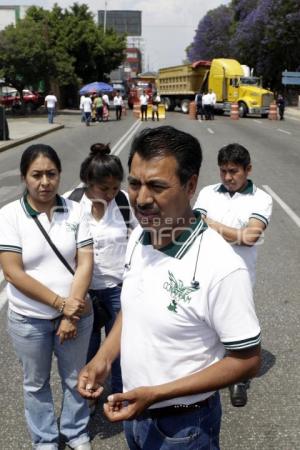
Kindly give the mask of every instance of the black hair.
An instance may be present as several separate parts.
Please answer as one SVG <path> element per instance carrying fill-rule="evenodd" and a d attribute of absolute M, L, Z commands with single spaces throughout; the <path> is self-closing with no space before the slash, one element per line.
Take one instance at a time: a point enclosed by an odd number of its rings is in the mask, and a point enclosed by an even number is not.
<path fill-rule="evenodd" d="M 251 164 L 251 160 L 249 152 L 245 147 L 237 143 L 233 143 L 225 146 L 220 149 L 218 155 L 218 165 L 220 166 L 231 162 L 241 166 L 245 169 Z"/>
<path fill-rule="evenodd" d="M 51 146 L 43 144 L 35 144 L 28 147 L 23 153 L 21 157 L 20 166 L 20 172 L 23 177 L 26 177 L 29 168 L 35 159 L 37 159 L 41 155 L 48 158 L 56 167 L 59 173 L 61 172 L 61 162 L 55 150 Z"/>
<path fill-rule="evenodd" d="M 189 134 L 170 126 L 162 126 L 154 128 L 147 128 L 141 131 L 134 139 L 132 143 L 128 161 L 129 171 L 133 158 L 136 153 L 145 160 L 149 160 L 154 157 L 161 156 L 173 156 L 177 162 L 177 174 L 180 180 L 181 184 L 185 184 L 195 173 L 198 176 L 202 161 L 202 152 L 200 144 L 196 138 Z"/>
<path fill-rule="evenodd" d="M 81 165 L 80 174 L 80 178 L 83 183 L 87 185 L 90 184 L 98 184 L 103 182 L 105 178 L 110 176 L 122 182 L 124 174 L 123 168 L 119 157 L 115 155 L 110 154 L 111 150 L 110 149 L 109 144 L 95 143 L 90 148 L 90 152 L 89 156 L 85 159 Z"/>

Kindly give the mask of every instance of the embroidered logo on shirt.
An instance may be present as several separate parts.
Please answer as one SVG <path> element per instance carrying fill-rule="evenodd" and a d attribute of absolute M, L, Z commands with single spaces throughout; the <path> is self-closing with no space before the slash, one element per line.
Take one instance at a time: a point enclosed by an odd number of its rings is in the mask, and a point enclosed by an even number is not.
<path fill-rule="evenodd" d="M 66 227 L 67 231 L 75 232 L 76 233 L 78 229 L 79 225 L 78 223 L 72 223 L 66 222 Z"/>
<path fill-rule="evenodd" d="M 175 277 L 172 272 L 168 271 L 169 277 L 169 282 L 164 282 L 163 288 L 169 292 L 171 296 L 171 302 L 167 308 L 171 311 L 177 313 L 177 305 L 179 301 L 189 302 L 191 301 L 191 297 L 189 294 L 199 289 L 199 287 L 188 287 L 184 286 L 182 280 L 177 281 Z"/>

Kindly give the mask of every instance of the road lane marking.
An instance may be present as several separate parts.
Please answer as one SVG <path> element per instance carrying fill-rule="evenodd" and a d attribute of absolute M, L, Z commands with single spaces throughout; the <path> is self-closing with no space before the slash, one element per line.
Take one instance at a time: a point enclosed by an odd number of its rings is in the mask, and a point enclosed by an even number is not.
<path fill-rule="evenodd" d="M 278 128 L 277 131 L 279 131 L 286 134 L 291 135 L 291 132 Z"/>
<path fill-rule="evenodd" d="M 214 132 L 211 128 L 207 128 L 207 129 L 210 134 L 214 134 Z"/>
<path fill-rule="evenodd" d="M 116 155 L 119 155 L 127 143 L 130 139 L 132 135 L 141 125 L 141 121 L 136 121 L 129 129 L 119 140 L 113 147 L 112 149 L 112 153 Z"/>
<path fill-rule="evenodd" d="M 264 190 L 269 193 L 272 197 L 282 208 L 296 224 L 300 229 L 300 218 L 284 201 L 267 185 L 263 185 Z"/>
<path fill-rule="evenodd" d="M 263 124 L 261 123 L 263 122 L 257 119 L 254 119 L 254 123 L 255 122 L 259 124 Z"/>

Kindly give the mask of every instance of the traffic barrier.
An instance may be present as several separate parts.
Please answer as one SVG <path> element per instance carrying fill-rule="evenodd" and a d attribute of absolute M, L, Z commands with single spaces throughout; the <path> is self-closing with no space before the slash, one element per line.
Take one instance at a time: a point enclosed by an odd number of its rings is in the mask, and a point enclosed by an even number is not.
<path fill-rule="evenodd" d="M 268 118 L 270 120 L 278 120 L 277 107 L 276 103 L 274 102 L 273 102 L 270 104 Z"/>
<path fill-rule="evenodd" d="M 231 106 L 230 114 L 230 118 L 234 120 L 238 120 L 239 118 L 239 108 L 238 103 L 232 103 Z"/>
<path fill-rule="evenodd" d="M 165 105 L 163 104 L 159 104 L 158 107 L 158 111 L 159 119 L 165 119 L 166 117 L 165 109 Z"/>
<path fill-rule="evenodd" d="M 195 101 L 193 101 L 189 103 L 189 119 L 191 119 L 195 120 L 196 118 L 196 105 Z"/>
<path fill-rule="evenodd" d="M 133 114 L 136 118 L 140 118 L 141 117 L 140 108 L 140 103 L 134 103 L 133 108 Z"/>
<path fill-rule="evenodd" d="M 150 120 L 152 119 L 152 106 L 153 106 L 152 104 L 148 104 L 147 109 L 147 119 Z"/>

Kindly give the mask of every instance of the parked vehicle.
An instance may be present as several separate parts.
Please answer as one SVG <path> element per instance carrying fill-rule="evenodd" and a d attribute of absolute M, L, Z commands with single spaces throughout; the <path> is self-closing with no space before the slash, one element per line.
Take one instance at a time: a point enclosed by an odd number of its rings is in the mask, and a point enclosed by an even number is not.
<path fill-rule="evenodd" d="M 0 102 L 6 109 L 20 110 L 22 105 L 21 102 L 21 98 L 19 92 L 15 88 L 8 86 L 0 86 Z M 44 102 L 44 97 L 40 93 L 36 92 L 27 89 L 23 89 L 23 98 L 24 106 L 27 112 L 31 112 L 35 110 L 41 106 Z"/>
<path fill-rule="evenodd" d="M 274 101 L 274 96 L 272 92 L 263 88 L 259 78 L 251 76 L 246 76 L 242 66 L 237 60 L 220 58 L 209 61 L 198 61 L 192 64 L 163 68 L 159 70 L 157 85 L 158 90 L 167 110 L 172 110 L 178 105 L 183 113 L 187 113 L 189 109 L 189 103 L 194 100 L 196 93 L 200 91 L 204 92 L 211 89 L 215 92 L 217 100 L 215 109 L 224 112 L 229 112 L 232 103 L 238 103 L 240 116 L 243 117 L 249 114 L 258 114 L 265 117 L 268 113 L 270 104 Z"/>

